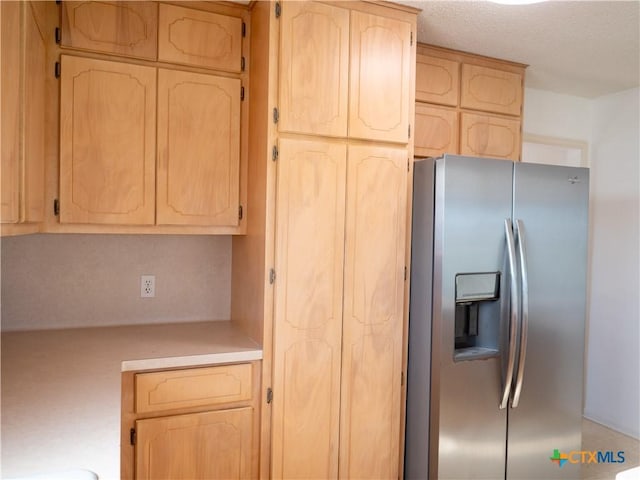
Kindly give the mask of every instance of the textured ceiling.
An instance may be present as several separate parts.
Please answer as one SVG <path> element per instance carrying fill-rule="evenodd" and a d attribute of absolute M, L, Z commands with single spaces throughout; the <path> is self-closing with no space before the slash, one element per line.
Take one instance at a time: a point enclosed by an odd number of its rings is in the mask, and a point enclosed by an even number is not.
<path fill-rule="evenodd" d="M 640 85 L 640 0 L 624 1 L 552 1 L 535 4 L 510 6 L 482 1 L 401 1 L 400 3 L 422 9 L 418 21 L 417 41 L 527 64 L 526 86 L 539 89 L 592 98 Z"/>

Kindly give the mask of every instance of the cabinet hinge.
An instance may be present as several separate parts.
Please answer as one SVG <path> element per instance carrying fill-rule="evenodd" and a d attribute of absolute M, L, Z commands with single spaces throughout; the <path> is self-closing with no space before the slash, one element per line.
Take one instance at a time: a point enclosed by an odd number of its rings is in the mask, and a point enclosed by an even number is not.
<path fill-rule="evenodd" d="M 270 404 L 273 400 L 273 390 L 270 388 L 268 388 L 267 391 L 267 403 Z"/>
<path fill-rule="evenodd" d="M 406 282 L 407 278 L 407 268 L 405 265 L 404 270 L 404 279 Z"/>
<path fill-rule="evenodd" d="M 244 101 L 245 97 L 245 89 L 242 85 L 240 93 L 240 97 L 241 101 Z"/>
<path fill-rule="evenodd" d="M 55 62 L 54 72 L 55 78 L 60 78 L 61 74 L 61 66 L 60 62 Z"/>
<path fill-rule="evenodd" d="M 279 111 L 277 107 L 273 109 L 273 122 L 277 124 L 279 120 Z"/>
<path fill-rule="evenodd" d="M 408 128 L 408 137 L 410 140 L 411 136 L 411 126 L 409 123 Z"/>
<path fill-rule="evenodd" d="M 53 204 L 54 215 L 57 216 L 60 214 L 60 204 L 59 199 L 54 199 L 54 206 Z"/>
<path fill-rule="evenodd" d="M 275 17 L 278 18 L 281 16 L 281 7 L 280 2 L 276 2 L 275 7 Z"/>
<path fill-rule="evenodd" d="M 403 370 L 401 373 L 401 386 L 404 386 L 405 381 L 404 372 Z"/>
<path fill-rule="evenodd" d="M 60 44 L 61 42 L 61 31 L 59 27 L 56 27 L 55 30 L 55 42 L 56 44 Z"/>
<path fill-rule="evenodd" d="M 136 430 L 133 428 L 131 428 L 130 431 L 130 444 L 132 445 L 136 445 Z"/>
<path fill-rule="evenodd" d="M 246 64 L 245 58 L 243 55 L 241 58 L 241 71 L 245 72 L 245 62 Z"/>
<path fill-rule="evenodd" d="M 277 146 L 275 144 L 272 149 L 272 161 L 277 161 L 279 157 L 279 151 Z"/>
<path fill-rule="evenodd" d="M 414 45 L 413 44 L 413 32 L 410 32 L 410 46 Z"/>
<path fill-rule="evenodd" d="M 56 3 L 58 5 L 60 5 L 62 3 L 61 0 L 56 0 L 55 4 Z"/>
<path fill-rule="evenodd" d="M 244 22 L 242 22 L 242 26 L 241 29 L 242 33 L 242 37 L 246 37 L 246 23 Z"/>
<path fill-rule="evenodd" d="M 411 171 L 410 170 L 410 160 L 408 157 L 407 162 L 407 172 Z"/>
<path fill-rule="evenodd" d="M 243 206 L 239 204 L 238 215 L 239 220 L 242 220 L 243 218 Z"/>
<path fill-rule="evenodd" d="M 272 267 L 269 272 L 269 283 L 273 285 L 276 279 L 276 273 L 274 269 Z"/>

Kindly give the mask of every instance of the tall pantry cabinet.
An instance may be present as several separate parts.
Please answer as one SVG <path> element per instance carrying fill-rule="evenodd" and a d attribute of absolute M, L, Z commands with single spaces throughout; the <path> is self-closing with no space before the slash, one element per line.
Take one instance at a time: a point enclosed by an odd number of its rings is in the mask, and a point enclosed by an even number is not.
<path fill-rule="evenodd" d="M 409 121 L 413 119 L 416 11 L 407 7 L 371 2 L 257 2 L 252 12 L 252 77 L 261 79 L 253 84 L 250 117 L 253 138 L 250 144 L 249 215 L 247 237 L 234 237 L 232 317 L 264 340 L 263 385 L 265 395 L 260 476 L 278 478 L 397 478 L 400 470 L 406 248 L 409 178 L 413 154 Z M 250 318 L 263 316 L 262 325 Z"/>

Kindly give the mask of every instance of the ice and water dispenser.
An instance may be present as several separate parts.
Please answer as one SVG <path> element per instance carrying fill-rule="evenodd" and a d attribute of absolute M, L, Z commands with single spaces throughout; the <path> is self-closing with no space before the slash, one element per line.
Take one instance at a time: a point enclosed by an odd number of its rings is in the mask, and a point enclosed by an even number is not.
<path fill-rule="evenodd" d="M 500 302 L 498 302 L 500 293 L 500 272 L 483 272 L 481 273 L 463 273 L 455 275 L 455 331 L 454 360 L 459 361 L 489 358 L 498 355 L 500 320 Z"/>

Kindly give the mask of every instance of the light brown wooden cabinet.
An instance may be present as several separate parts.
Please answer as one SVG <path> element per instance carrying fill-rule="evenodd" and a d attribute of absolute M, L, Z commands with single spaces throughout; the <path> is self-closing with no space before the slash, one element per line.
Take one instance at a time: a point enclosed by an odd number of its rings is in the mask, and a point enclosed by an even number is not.
<path fill-rule="evenodd" d="M 123 373 L 122 420 L 122 479 L 151 480 L 163 479 L 172 480 L 213 480 L 248 479 L 257 477 L 257 428 L 258 422 L 256 393 L 259 388 L 260 362 L 242 363 L 146 372 L 127 372 Z"/>
<path fill-rule="evenodd" d="M 2 121 L 1 139 L 2 147 L 2 178 L 1 209 L 2 234 L 30 233 L 39 230 L 44 214 L 45 125 L 46 31 L 39 21 L 33 2 L 1 2 L 2 67 L 2 85 L 1 89 Z"/>
<path fill-rule="evenodd" d="M 521 152 L 521 124 L 525 65 L 488 58 L 427 45 L 418 45 L 416 88 L 416 114 L 415 155 L 420 156 L 436 156 L 449 153 L 519 160 Z"/>
<path fill-rule="evenodd" d="M 248 75 L 244 68 L 244 19 L 248 17 L 247 9 L 213 3 L 202 3 L 193 8 L 155 2 L 63 2 L 62 48 L 79 50 L 75 55 L 61 54 L 60 146 L 59 189 L 59 217 L 52 231 L 143 233 L 244 233 L 243 208 L 246 179 L 247 106 L 243 102 Z M 97 52 L 86 58 L 80 50 Z M 115 56 L 133 57 L 122 61 Z"/>
<path fill-rule="evenodd" d="M 363 3 L 333 4 L 310 2 L 281 2 L 281 18 L 271 26 L 280 39 L 270 58 L 280 58 L 279 83 L 272 84 L 274 106 L 280 110 L 280 118 L 272 133 L 278 150 L 275 165 L 273 272 L 272 369 L 264 378 L 272 377 L 273 399 L 269 440 L 271 446 L 269 476 L 273 478 L 397 478 L 400 470 L 401 403 L 405 291 L 406 239 L 408 179 L 412 149 L 408 134 L 413 101 L 415 11 L 404 7 Z"/>
<path fill-rule="evenodd" d="M 409 135 L 409 103 L 412 65 L 411 24 L 404 20 L 362 11 L 350 10 L 346 7 L 309 2 L 289 2 L 282 10 L 282 26 L 280 40 L 280 113 L 279 128 L 280 132 L 289 132 L 394 142 L 407 144 Z"/>

